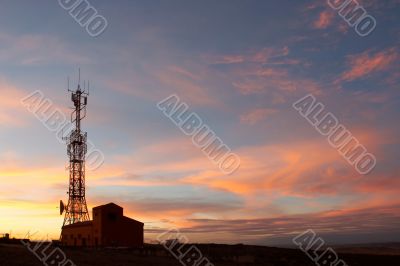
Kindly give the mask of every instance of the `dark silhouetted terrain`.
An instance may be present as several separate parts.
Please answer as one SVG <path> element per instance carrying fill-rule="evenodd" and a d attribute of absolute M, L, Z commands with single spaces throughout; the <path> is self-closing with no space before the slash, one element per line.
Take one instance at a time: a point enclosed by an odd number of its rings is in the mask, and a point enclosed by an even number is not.
<path fill-rule="evenodd" d="M 199 244 L 198 247 L 215 266 L 230 266 L 239 265 L 244 266 L 248 265 L 279 266 L 311 266 L 315 265 L 308 257 L 299 250 L 279 248 L 273 248 L 256 246 L 234 245 L 209 245 Z M 128 249 L 75 249 L 63 248 L 68 258 L 72 260 L 77 266 L 104 266 L 108 265 L 117 266 L 133 265 L 138 266 L 151 265 L 174 266 L 182 265 L 165 251 L 162 246 L 156 245 L 147 245 L 145 249 L 140 250 Z M 340 250 L 346 253 L 340 253 L 339 257 L 345 261 L 349 266 L 396 266 L 400 265 L 400 255 L 349 254 L 345 252 L 360 252 L 360 248 L 354 247 L 341 247 Z M 10 266 L 31 265 L 43 265 L 39 260 L 22 245 L 14 244 L 0 244 L 0 265 Z M 374 252 L 374 247 L 363 247 L 363 252 L 380 253 L 382 254 L 385 248 L 387 253 L 390 249 L 394 254 L 394 250 L 398 249 L 399 245 L 394 244 L 387 249 L 382 245 Z"/>

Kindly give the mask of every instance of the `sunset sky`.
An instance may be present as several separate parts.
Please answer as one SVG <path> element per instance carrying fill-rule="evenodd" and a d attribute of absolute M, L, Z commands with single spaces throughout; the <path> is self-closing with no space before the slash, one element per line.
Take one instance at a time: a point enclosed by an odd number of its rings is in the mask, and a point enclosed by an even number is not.
<path fill-rule="evenodd" d="M 400 89 L 400 37 L 400 0 L 369 0 L 357 1 L 377 20 L 377 27 L 370 36 L 361 37 L 324 1 L 255 0 L 195 1 L 174 0 L 170 1 L 93 0 L 89 1 L 108 22 L 105 33 L 93 38 L 54 0 L 0 0 L 0 234 L 9 232 L 16 237 L 22 237 L 29 231 L 58 239 L 63 219 L 57 208 L 59 200 L 67 201 L 68 179 L 66 147 L 31 113 L 19 101 L 29 93 L 39 90 L 68 116 L 72 105 L 67 88 L 67 76 L 75 87 L 80 66 L 83 79 L 91 81 L 87 118 L 83 122 L 83 129 L 88 132 L 88 137 L 105 156 L 104 164 L 96 171 L 87 171 L 87 200 L 89 208 L 111 202 L 122 205 L 126 215 L 145 223 L 145 239 L 149 242 L 168 229 L 176 227 L 193 242 L 242 243 L 269 245 L 287 244 L 293 236 L 307 229 L 314 229 L 329 243 L 387 242 L 400 240 Z M 361 175 L 292 107 L 293 103 L 311 92 L 377 159 L 376 167 L 369 175 Z M 157 109 L 156 103 L 175 93 L 241 158 L 240 168 L 231 175 L 224 175 L 186 135 Z"/>

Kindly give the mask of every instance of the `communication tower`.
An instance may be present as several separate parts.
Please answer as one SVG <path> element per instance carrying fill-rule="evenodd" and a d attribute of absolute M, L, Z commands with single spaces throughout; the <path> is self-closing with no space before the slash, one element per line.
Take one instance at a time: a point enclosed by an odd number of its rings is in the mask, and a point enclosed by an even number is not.
<path fill-rule="evenodd" d="M 86 82 L 83 91 L 80 85 L 80 70 L 79 73 L 79 79 L 77 87 L 75 91 L 69 89 L 69 79 L 68 82 L 68 91 L 71 92 L 71 99 L 74 105 L 74 110 L 71 114 L 71 122 L 75 126 L 65 138 L 67 146 L 67 151 L 69 158 L 69 188 L 68 193 L 69 197 L 67 206 L 60 200 L 60 216 L 65 211 L 63 226 L 73 224 L 79 222 L 89 221 L 90 219 L 85 196 L 85 158 L 87 151 L 87 132 L 81 131 L 81 122 L 86 116 L 86 111 L 87 101 L 89 94 L 89 84 L 86 92 Z"/>

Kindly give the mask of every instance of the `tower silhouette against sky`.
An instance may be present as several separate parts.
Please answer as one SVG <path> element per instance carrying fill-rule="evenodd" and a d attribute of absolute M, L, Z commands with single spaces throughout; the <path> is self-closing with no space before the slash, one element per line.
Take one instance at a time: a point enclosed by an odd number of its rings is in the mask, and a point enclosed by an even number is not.
<path fill-rule="evenodd" d="M 89 94 L 86 90 L 86 85 L 82 91 L 80 84 L 80 72 L 79 74 L 79 80 L 77 88 L 75 91 L 68 90 L 71 94 L 71 99 L 74 104 L 74 110 L 71 115 L 71 123 L 75 125 L 71 132 L 65 137 L 69 159 L 69 187 L 68 194 L 69 196 L 68 203 L 65 207 L 64 203 L 60 202 L 60 213 L 62 214 L 65 209 L 65 214 L 63 226 L 90 220 L 89 214 L 86 202 L 85 191 L 85 158 L 87 150 L 87 132 L 83 132 L 81 129 L 81 122 L 86 116 L 87 98 Z M 88 91 L 89 89 L 89 82 L 88 84 Z"/>

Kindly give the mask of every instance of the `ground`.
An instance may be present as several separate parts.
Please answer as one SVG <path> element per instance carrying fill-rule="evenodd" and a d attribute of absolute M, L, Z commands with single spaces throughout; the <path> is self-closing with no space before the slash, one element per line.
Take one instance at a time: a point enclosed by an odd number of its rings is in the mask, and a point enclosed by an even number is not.
<path fill-rule="evenodd" d="M 305 254 L 298 250 L 290 249 L 237 245 L 233 246 L 223 245 L 196 245 L 215 266 L 245 266 L 249 265 L 276 266 L 312 266 L 316 264 L 309 259 Z M 62 248 L 68 258 L 78 266 L 106 266 L 110 265 L 115 266 L 126 266 L 130 265 L 139 266 L 150 266 L 155 265 L 169 266 L 182 265 L 178 260 L 168 254 L 163 247 L 156 245 L 148 245 L 145 249 L 141 250 L 133 249 L 82 249 Z M 342 251 L 338 256 L 342 259 L 350 266 L 396 266 L 400 265 L 400 254 L 398 244 L 395 248 L 377 248 L 357 247 L 337 248 Z M 11 266 L 36 266 L 45 265 L 32 253 L 27 248 L 21 244 L 0 244 L 0 266 Z M 382 255 L 364 254 L 366 253 L 378 253 Z M 51 246 L 52 249 L 56 247 Z"/>

